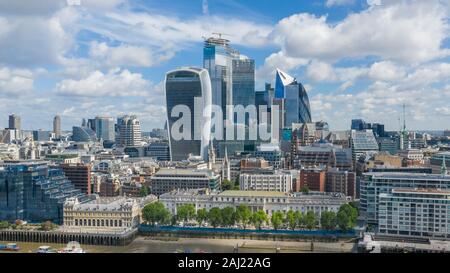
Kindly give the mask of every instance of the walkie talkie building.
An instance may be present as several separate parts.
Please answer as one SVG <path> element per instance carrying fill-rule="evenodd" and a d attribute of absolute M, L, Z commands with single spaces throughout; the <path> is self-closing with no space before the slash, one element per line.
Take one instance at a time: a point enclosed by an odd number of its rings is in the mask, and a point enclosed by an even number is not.
<path fill-rule="evenodd" d="M 212 100 L 211 81 L 207 69 L 188 67 L 171 71 L 166 74 L 165 87 L 167 114 L 168 118 L 167 120 L 169 136 L 170 150 L 170 156 L 172 161 L 179 161 L 187 159 L 189 155 L 200 156 L 206 161 L 208 157 L 208 148 L 210 135 L 211 117 L 211 108 Z M 179 114 L 179 110 L 186 110 L 186 106 L 189 109 L 190 117 L 187 118 L 190 120 L 190 129 L 183 125 L 180 129 L 176 126 L 178 121 L 184 117 Z M 181 139 L 176 135 L 180 132 L 174 132 L 174 127 L 182 132 L 183 137 Z M 195 105 L 196 99 L 200 105 Z M 206 135 L 203 130 L 207 131 Z M 208 112 L 204 113 L 205 109 Z"/>

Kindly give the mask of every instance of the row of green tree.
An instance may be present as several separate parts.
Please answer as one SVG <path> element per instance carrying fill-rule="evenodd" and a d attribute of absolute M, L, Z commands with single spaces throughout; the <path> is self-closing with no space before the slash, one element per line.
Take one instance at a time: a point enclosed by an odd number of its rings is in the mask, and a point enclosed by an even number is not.
<path fill-rule="evenodd" d="M 220 226 L 225 227 L 229 227 L 239 223 L 244 229 L 251 225 L 260 230 L 264 224 L 270 225 L 276 230 L 282 228 L 295 230 L 296 228 L 313 230 L 319 228 L 329 230 L 339 229 L 345 231 L 350 230 L 355 227 L 358 214 L 357 209 L 353 206 L 349 204 L 342 205 L 337 213 L 330 211 L 324 211 L 319 218 L 312 210 L 305 213 L 291 210 L 287 212 L 278 211 L 273 213 L 270 218 L 265 211 L 261 210 L 254 212 L 246 205 L 241 205 L 236 208 L 228 207 L 221 209 L 216 207 L 212 208 L 208 211 L 203 208 L 196 211 L 194 205 L 190 204 L 181 205 L 177 207 L 177 215 L 173 215 L 159 202 L 155 202 L 144 207 L 143 212 L 143 217 L 146 222 L 152 226 L 169 224 L 174 225 L 180 222 L 196 221 L 199 226 L 206 223 L 215 228 Z"/>

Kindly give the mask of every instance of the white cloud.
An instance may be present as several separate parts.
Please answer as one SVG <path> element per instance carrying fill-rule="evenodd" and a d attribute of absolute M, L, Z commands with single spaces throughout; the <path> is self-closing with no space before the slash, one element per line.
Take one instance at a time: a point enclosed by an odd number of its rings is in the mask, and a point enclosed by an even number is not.
<path fill-rule="evenodd" d="M 308 66 L 306 72 L 306 76 L 310 79 L 317 82 L 322 81 L 335 81 L 337 77 L 335 73 L 334 72 L 333 68 L 330 64 L 323 62 L 313 60 Z"/>
<path fill-rule="evenodd" d="M 384 61 L 380 62 L 377 62 L 373 64 L 370 68 L 369 73 L 369 77 L 375 80 L 389 81 L 398 80 L 402 79 L 405 75 L 405 70 L 401 67 L 397 66 L 393 63 L 389 61 Z"/>
<path fill-rule="evenodd" d="M 346 5 L 350 5 L 355 3 L 355 0 L 327 0 L 325 4 L 327 7 L 340 6 Z"/>
<path fill-rule="evenodd" d="M 108 66 L 121 66 L 123 65 L 128 66 L 149 67 L 161 61 L 162 57 L 152 56 L 152 52 L 148 49 L 143 47 L 127 45 L 122 45 L 115 47 L 110 47 L 105 43 L 99 43 L 95 41 L 90 44 L 90 56 L 93 60 L 97 60 L 104 64 Z"/>
<path fill-rule="evenodd" d="M 34 84 L 34 77 L 32 72 L 28 70 L 18 69 L 12 69 L 4 67 L 0 69 L 0 94 L 13 95 L 19 95 L 24 92 L 32 91 Z"/>
<path fill-rule="evenodd" d="M 86 78 L 79 80 L 67 79 L 62 81 L 56 85 L 56 89 L 59 94 L 80 96 L 95 97 L 101 96 L 110 97 L 145 96 L 150 91 L 151 85 L 147 80 L 143 79 L 142 75 L 138 73 L 133 73 L 127 70 L 111 70 L 105 74 L 97 70 L 93 72 Z"/>
<path fill-rule="evenodd" d="M 271 54 L 270 56 L 265 59 L 264 65 L 256 70 L 256 81 L 260 83 L 265 81 L 268 82 L 272 82 L 275 78 L 275 72 L 277 68 L 278 68 L 284 71 L 289 71 L 300 67 L 309 63 L 307 59 L 289 57 L 284 55 L 284 53 L 280 51 L 281 52 Z"/>
<path fill-rule="evenodd" d="M 381 58 L 401 61 L 407 63 L 418 63 L 428 61 L 448 55 L 448 50 L 441 49 L 442 42 L 446 39 L 449 29 L 446 12 L 438 1 L 404 1 L 389 5 L 385 5 L 348 15 L 344 20 L 334 24 L 328 22 L 326 16 L 317 17 L 313 15 L 304 13 L 293 15 L 280 21 L 275 28 L 270 37 L 281 47 L 286 56 L 336 61 L 345 58 L 362 58 L 370 56 L 376 56 Z"/>

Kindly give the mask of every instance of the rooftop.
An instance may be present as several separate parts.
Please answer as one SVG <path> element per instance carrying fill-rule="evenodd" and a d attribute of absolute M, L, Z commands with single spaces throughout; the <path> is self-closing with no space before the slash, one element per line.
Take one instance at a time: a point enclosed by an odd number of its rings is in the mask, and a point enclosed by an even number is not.
<path fill-rule="evenodd" d="M 286 194 L 281 192 L 271 191 L 247 191 L 233 190 L 229 190 L 227 191 L 222 192 L 218 195 L 225 196 L 238 196 L 243 197 L 247 196 L 258 197 L 284 197 L 289 196 Z"/>

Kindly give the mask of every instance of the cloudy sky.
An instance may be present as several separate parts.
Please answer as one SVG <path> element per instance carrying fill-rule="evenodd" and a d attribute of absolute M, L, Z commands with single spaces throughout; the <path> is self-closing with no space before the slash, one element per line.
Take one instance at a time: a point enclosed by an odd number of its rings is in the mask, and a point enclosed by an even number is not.
<path fill-rule="evenodd" d="M 7 115 L 13 112 L 22 116 L 22 129 L 51 129 L 52 116 L 61 114 L 63 129 L 70 129 L 73 124 L 79 124 L 81 119 L 101 115 L 118 116 L 122 114 L 138 114 L 145 131 L 162 126 L 165 114 L 162 83 L 166 71 L 185 65 L 202 66 L 202 38 L 214 32 L 226 33 L 233 44 L 243 54 L 255 59 L 257 67 L 256 76 L 258 89 L 262 89 L 265 82 L 273 82 L 275 67 L 287 71 L 305 85 L 310 97 L 313 120 L 327 120 L 333 130 L 348 129 L 351 118 L 360 117 L 368 121 L 385 123 L 388 129 L 397 131 L 403 102 L 407 107 L 407 126 L 413 129 L 437 129 L 450 128 L 450 3 L 445 0 L 410 1 L 392 0 L 291 0 L 287 1 L 263 0 L 73 0 L 0 0 L 0 127 L 7 127 Z"/>

